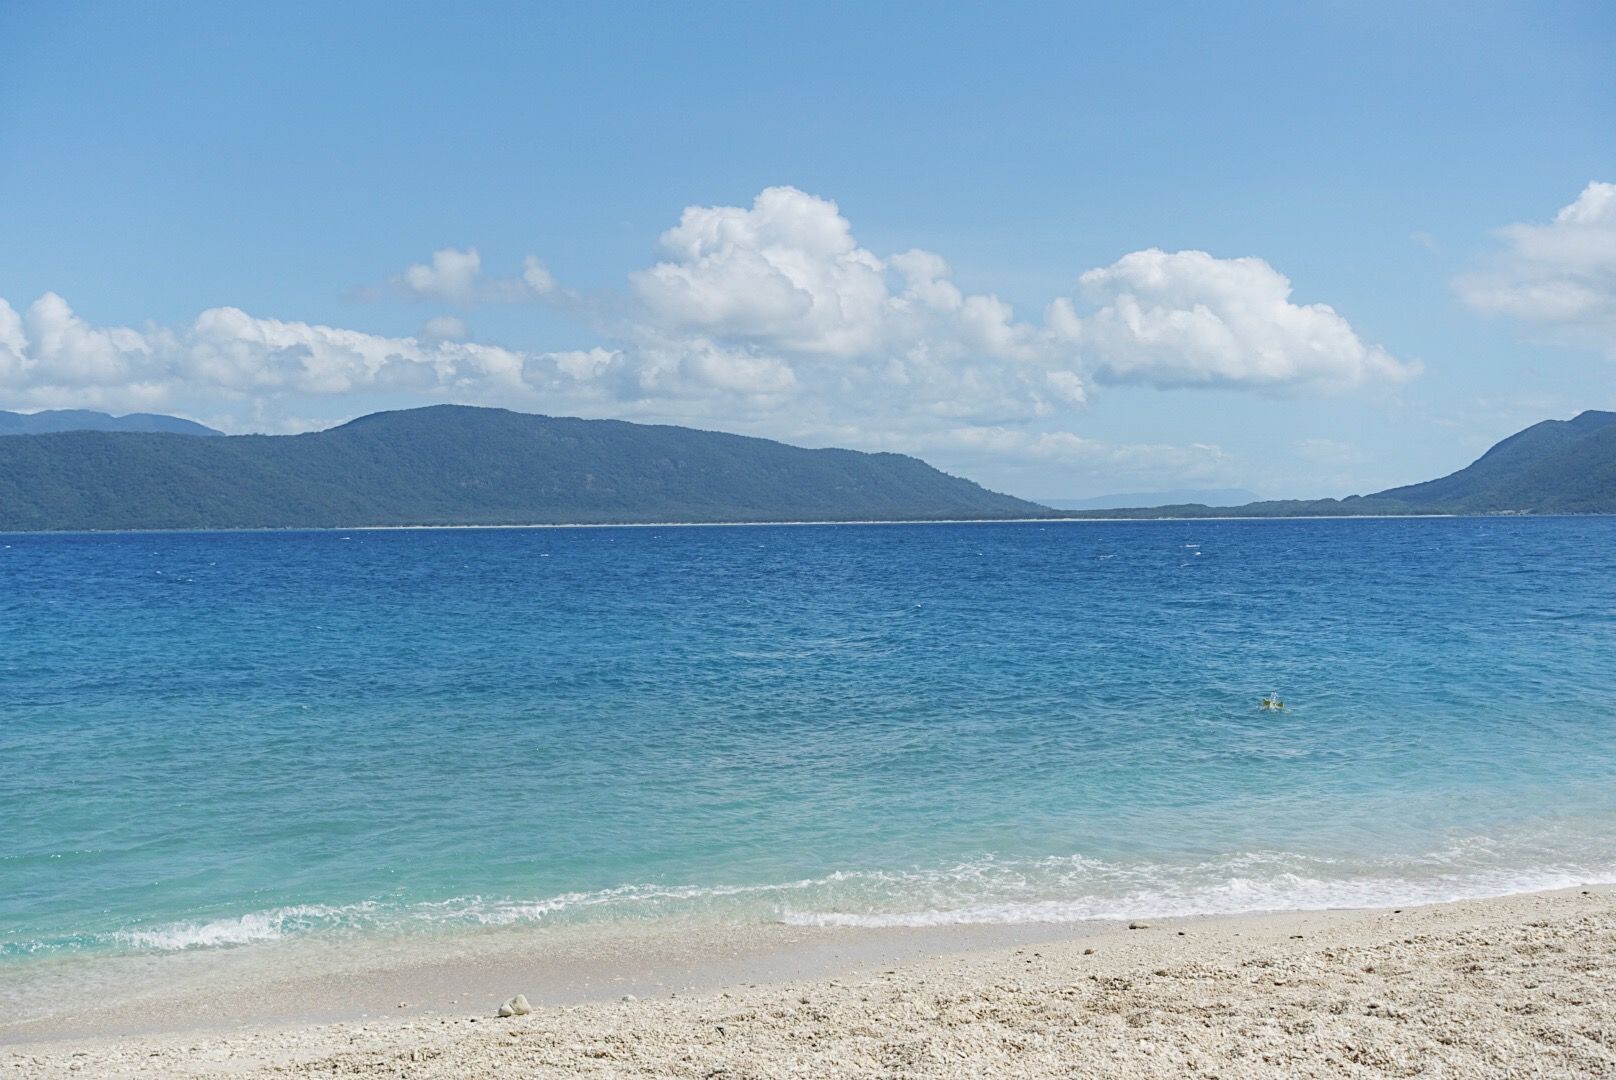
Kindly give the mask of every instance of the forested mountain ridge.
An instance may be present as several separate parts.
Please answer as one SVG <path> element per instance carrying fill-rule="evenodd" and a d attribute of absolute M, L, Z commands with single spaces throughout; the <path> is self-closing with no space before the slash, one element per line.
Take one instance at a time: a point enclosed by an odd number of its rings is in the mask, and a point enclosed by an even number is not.
<path fill-rule="evenodd" d="M 448 405 L 374 414 L 328 430 L 295 436 L 246 435 L 202 439 L 173 434 L 87 431 L 0 437 L 0 531 L 340 527 L 407 525 L 987 519 L 1054 515 L 1043 506 L 992 492 L 905 455 L 833 449 L 805 449 L 767 440 L 678 427 L 539 416 L 502 410 Z"/>

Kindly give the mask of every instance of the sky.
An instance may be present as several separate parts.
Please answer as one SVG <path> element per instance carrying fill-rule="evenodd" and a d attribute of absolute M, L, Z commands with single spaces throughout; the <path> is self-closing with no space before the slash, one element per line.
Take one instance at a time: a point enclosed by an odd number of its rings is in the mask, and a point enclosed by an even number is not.
<path fill-rule="evenodd" d="M 1034 499 L 1237 486 L 1271 498 L 1362 493 L 1451 472 L 1524 425 L 1616 405 L 1616 6 L 1607 2 L 980 4 L 74 4 L 0 3 L 0 409 L 87 408 L 179 414 L 233 433 L 309 431 L 382 409 L 450 402 L 694 426 L 823 446 L 906 452 L 997 489 Z"/>

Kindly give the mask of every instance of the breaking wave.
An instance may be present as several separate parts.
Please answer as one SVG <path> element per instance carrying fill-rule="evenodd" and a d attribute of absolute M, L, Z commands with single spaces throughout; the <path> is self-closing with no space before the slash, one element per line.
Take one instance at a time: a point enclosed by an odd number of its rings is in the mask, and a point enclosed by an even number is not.
<path fill-rule="evenodd" d="M 157 953 L 256 945 L 295 937 L 468 930 L 480 928 L 686 917 L 735 922 L 775 922 L 804 927 L 895 927 L 1085 921 L 1432 903 L 1616 881 L 1616 854 L 1597 859 L 1553 858 L 1509 865 L 1526 851 L 1475 837 L 1427 855 L 1358 861 L 1280 851 L 1243 853 L 1185 864 L 1109 862 L 1077 855 L 1034 859 L 992 857 L 900 871 L 844 871 L 779 883 L 706 886 L 639 884 L 532 899 L 468 896 L 412 904 L 371 900 L 345 905 L 297 904 L 231 916 L 159 924 L 0 945 L 0 958 L 68 952 Z"/>

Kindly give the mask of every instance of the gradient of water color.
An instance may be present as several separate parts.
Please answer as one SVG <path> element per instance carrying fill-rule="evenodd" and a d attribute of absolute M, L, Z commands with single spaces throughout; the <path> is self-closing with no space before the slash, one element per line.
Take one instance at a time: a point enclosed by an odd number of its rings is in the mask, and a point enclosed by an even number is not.
<path fill-rule="evenodd" d="M 320 935 L 448 933 L 490 925 L 684 917 L 859 925 L 1043 920 L 1411 902 L 1616 879 L 1616 519 L 1478 519 L 0 536 L 0 976 L 54 958 L 214 948 Z M 1272 690 L 1290 704 L 1277 714 L 1256 706 Z"/>

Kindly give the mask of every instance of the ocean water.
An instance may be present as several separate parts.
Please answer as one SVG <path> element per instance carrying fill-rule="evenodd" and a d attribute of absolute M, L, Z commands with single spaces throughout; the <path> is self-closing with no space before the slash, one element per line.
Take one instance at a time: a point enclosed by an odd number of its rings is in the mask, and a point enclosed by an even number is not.
<path fill-rule="evenodd" d="M 1059 920 L 1418 902 L 1616 879 L 1616 519 L 1480 519 L 544 529 L 0 536 L 0 983 L 54 959 L 221 949 L 277 942 L 671 919 L 872 926 Z M 1289 703 L 1281 713 L 1257 707 L 1270 690 Z"/>

